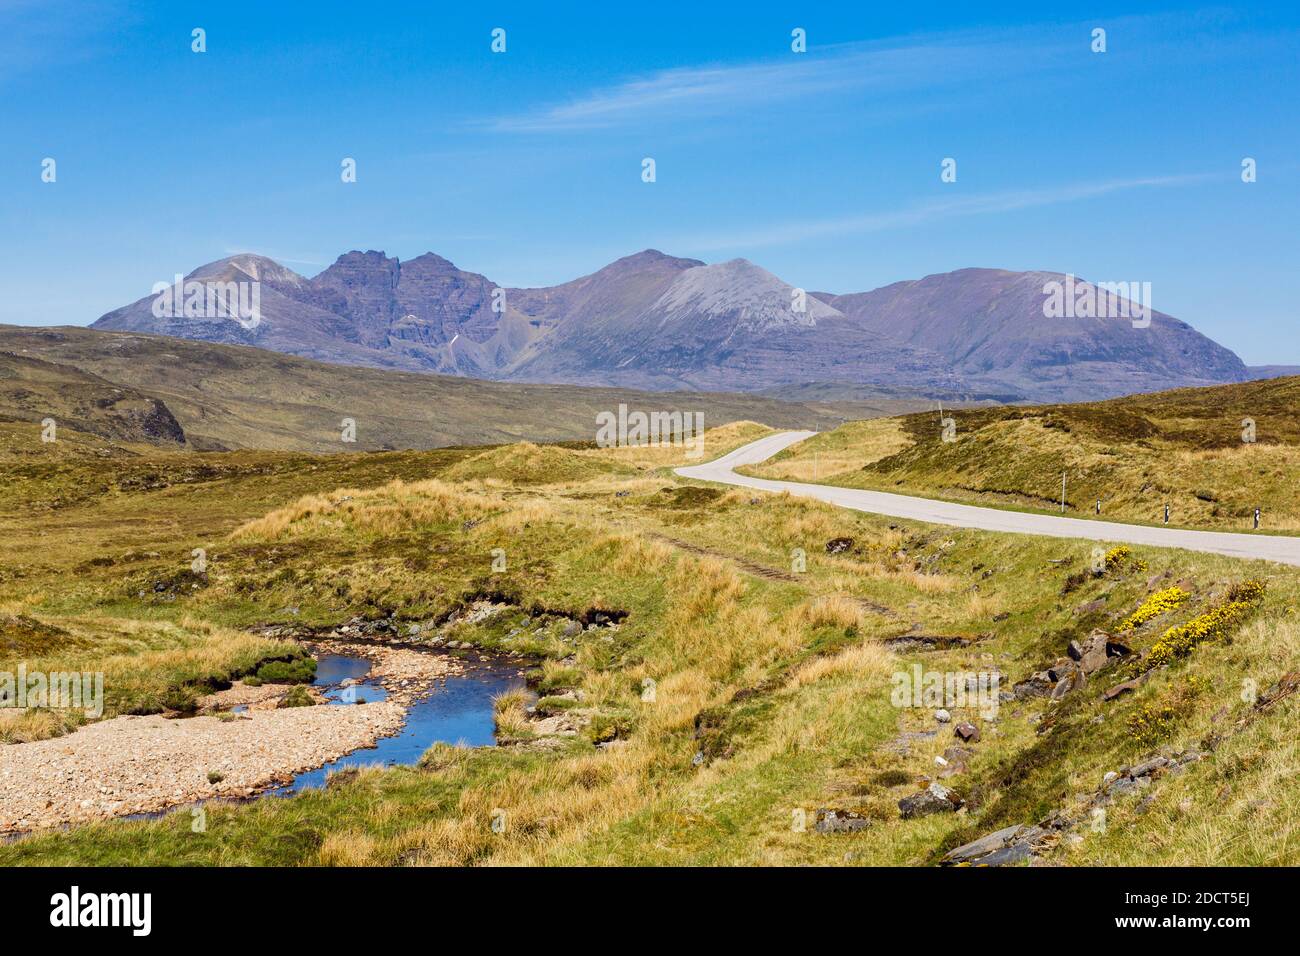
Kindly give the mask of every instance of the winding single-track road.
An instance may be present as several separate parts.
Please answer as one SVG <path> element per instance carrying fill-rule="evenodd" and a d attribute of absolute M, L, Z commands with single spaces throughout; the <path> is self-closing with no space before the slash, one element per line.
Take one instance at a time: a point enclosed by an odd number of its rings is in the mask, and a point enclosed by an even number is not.
<path fill-rule="evenodd" d="M 734 473 L 734 467 L 762 462 L 790 446 L 817 433 L 809 431 L 776 433 L 741 447 L 712 462 L 674 469 L 682 477 L 813 498 L 841 507 L 881 515 L 981 530 L 1186 549 L 1245 559 L 1259 559 L 1300 566 L 1300 538 L 1274 535 L 1248 534 L 1155 527 L 1002 510 L 889 493 L 807 483 L 762 479 Z"/>

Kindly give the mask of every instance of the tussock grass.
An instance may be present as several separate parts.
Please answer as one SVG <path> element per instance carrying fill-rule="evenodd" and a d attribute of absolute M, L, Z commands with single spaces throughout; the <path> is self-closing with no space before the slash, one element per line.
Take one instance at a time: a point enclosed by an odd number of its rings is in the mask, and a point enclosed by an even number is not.
<path fill-rule="evenodd" d="M 604 461 L 579 452 L 551 445 L 541 447 L 526 441 L 489 450 L 459 462 L 447 470 L 444 477 L 453 481 L 493 480 L 504 484 L 521 485 L 554 484 L 587 480 L 612 473 L 629 472 L 628 467 L 620 463 Z"/>
<path fill-rule="evenodd" d="M 5 744 L 30 742 L 60 736 L 73 730 L 85 722 L 84 713 L 77 711 L 30 709 L 12 710 L 5 708 L 0 710 L 0 742 Z"/>
<path fill-rule="evenodd" d="M 983 592 L 973 592 L 966 598 L 966 613 L 973 619 L 984 619 L 991 618 L 1002 610 L 1003 602 L 1000 597 Z"/>
<path fill-rule="evenodd" d="M 847 629 L 856 629 L 862 624 L 865 612 L 860 604 L 842 596 L 819 597 L 798 607 L 798 623 L 810 629 L 829 626 Z"/>
<path fill-rule="evenodd" d="M 495 499 L 466 492 L 454 485 L 438 480 L 409 483 L 397 480 L 376 489 L 342 489 L 328 495 L 312 495 L 240 526 L 230 535 L 234 541 L 277 541 L 336 529 L 361 535 L 389 535 L 422 525 L 444 525 L 456 520 L 471 520 L 484 517 L 501 506 Z"/>
<path fill-rule="evenodd" d="M 861 643 L 832 656 L 816 658 L 801 666 L 792 675 L 787 686 L 796 689 L 827 679 L 843 675 L 859 676 L 864 675 L 879 676 L 893 669 L 897 663 L 894 655 L 880 645 L 868 643 Z"/>
<path fill-rule="evenodd" d="M 530 735 L 525 708 L 528 702 L 528 693 L 522 688 L 515 688 L 502 692 L 493 699 L 493 711 L 497 734 L 506 737 L 518 737 Z"/>
<path fill-rule="evenodd" d="M 133 700 L 232 669 L 276 646 L 253 643 L 232 623 L 306 619 L 335 623 L 358 613 L 438 617 L 486 592 L 522 608 L 626 610 L 622 623 L 560 639 L 555 619 L 545 635 L 511 635 L 523 611 L 457 627 L 456 637 L 489 648 L 540 654 L 538 694 L 580 690 L 589 726 L 545 749 L 431 747 L 419 766 L 340 775 L 322 792 L 209 812 L 209 839 L 196 840 L 182 821 L 95 825 L 0 846 L 0 863 L 100 862 L 349 865 L 768 864 L 926 864 L 955 842 L 1010 824 L 1033 822 L 1096 789 L 1104 773 L 1148 755 L 1126 729 L 1132 714 L 1172 702 L 1196 678 L 1161 746 L 1186 748 L 1247 718 L 1243 680 L 1265 688 L 1295 666 L 1300 585 L 1293 570 L 1148 548 L 1063 592 L 1067 578 L 1090 565 L 1090 543 L 985 534 L 875 518 L 781 495 L 703 494 L 656 469 L 649 449 L 569 451 L 600 466 L 589 476 L 544 483 L 428 480 L 347 480 L 329 488 L 286 486 L 261 518 L 212 521 L 223 535 L 241 526 L 215 553 L 206 587 L 169 603 L 135 596 L 139 583 L 186 557 L 190 538 L 173 530 L 157 557 L 94 568 L 74 579 L 48 569 L 2 586 L 0 610 L 62 629 L 49 653 L 68 659 L 117 659 L 141 672 Z M 954 743 L 950 732 L 894 747 L 900 733 L 935 728 L 930 710 L 890 704 L 891 676 L 916 664 L 939 671 L 1002 671 L 1007 685 L 1048 664 L 1093 626 L 1115 627 L 1153 592 L 1181 580 L 1195 597 L 1174 611 L 1169 624 L 1184 623 L 1254 576 L 1269 584 L 1255 612 L 1232 632 L 1155 671 L 1137 691 L 1104 705 L 1100 694 L 1124 673 L 1106 671 L 1058 704 L 1035 700 L 1004 704 L 992 721 L 970 708 L 953 712 L 985 730 L 967 774 L 945 781 L 978 798 L 966 814 L 901 821 L 895 803 L 934 773 L 934 758 Z M 1061 863 L 1297 861 L 1297 840 L 1283 793 L 1295 771 L 1296 701 L 1290 699 L 1226 738 L 1211 758 L 1162 783 L 1147 811 L 1117 803 L 1107 832 L 1052 852 Z M 795 810 L 854 807 L 873 821 L 864 832 L 827 837 L 792 828 Z M 896 656 L 879 643 L 916 627 L 923 633 L 982 635 L 972 647 Z M 528 694 L 517 690 L 494 702 L 501 733 L 529 739 Z M 1137 649 L 1146 653 L 1160 635 L 1147 626 L 1130 633 Z M 505 547 L 508 570 L 494 574 L 489 552 Z M 828 539 L 852 538 L 850 550 L 827 555 Z M 795 548 L 806 552 L 806 570 L 791 571 Z M 630 466 L 627 478 L 607 466 L 611 458 Z"/>
<path fill-rule="evenodd" d="M 950 575 L 925 572 L 913 569 L 887 569 L 883 574 L 896 578 L 922 594 L 947 594 L 960 586 L 960 580 Z M 986 611 L 975 599 L 978 595 L 971 599 L 970 606 L 972 615 L 977 616 Z"/>
<path fill-rule="evenodd" d="M 103 673 L 104 716 L 155 713 L 167 709 L 182 709 L 193 704 L 202 694 L 241 675 L 254 672 L 263 661 L 298 658 L 304 653 L 296 644 L 257 637 L 189 617 L 178 623 L 95 617 L 63 621 L 69 632 L 80 637 L 76 644 L 51 653 L 21 658 L 29 673 L 79 672 Z M 44 717 L 33 711 L 21 718 L 5 717 L 3 735 L 13 741 L 62 734 L 84 722 L 84 713 L 59 711 Z M 15 671 L 18 661 L 11 658 L 0 663 L 0 670 Z"/>
<path fill-rule="evenodd" d="M 366 833 L 354 830 L 327 834 L 318 852 L 318 862 L 325 866 L 370 866 L 377 856 L 378 841 Z"/>

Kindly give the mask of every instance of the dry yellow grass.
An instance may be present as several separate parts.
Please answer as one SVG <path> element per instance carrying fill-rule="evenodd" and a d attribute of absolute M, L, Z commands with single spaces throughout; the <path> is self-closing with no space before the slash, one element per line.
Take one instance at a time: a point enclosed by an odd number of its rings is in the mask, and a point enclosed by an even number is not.
<path fill-rule="evenodd" d="M 611 566 L 614 571 L 621 574 L 653 573 L 667 566 L 673 559 L 675 553 L 673 548 L 663 542 L 632 534 L 623 534 L 618 537 L 618 553 Z"/>
<path fill-rule="evenodd" d="M 543 485 L 586 480 L 609 471 L 611 464 L 617 465 L 620 471 L 627 469 L 618 463 L 601 463 L 580 452 L 555 446 L 522 442 L 491 449 L 456 463 L 443 474 L 443 479 L 451 481 L 488 481 L 508 485 Z"/>
<path fill-rule="evenodd" d="M 770 427 L 749 421 L 739 421 L 716 427 L 706 428 L 702 443 L 623 446 L 581 451 L 581 455 L 643 470 L 660 469 L 702 463 L 716 458 L 734 449 L 773 432 Z"/>
<path fill-rule="evenodd" d="M 874 675 L 879 676 L 892 671 L 898 665 L 895 655 L 881 645 L 863 641 L 835 655 L 815 658 L 797 669 L 788 682 L 789 687 L 798 688 L 813 684 L 828 678 L 844 675 Z"/>
<path fill-rule="evenodd" d="M 739 469 L 743 473 L 778 480 L 809 482 L 824 481 L 835 475 L 860 469 L 864 465 L 890 456 L 913 444 L 898 419 L 886 418 L 846 423 L 832 432 L 819 434 L 796 445 L 767 462 Z"/>
<path fill-rule="evenodd" d="M 493 710 L 497 733 L 505 737 L 518 737 L 529 735 L 528 720 L 525 710 L 529 694 L 522 688 L 513 688 L 498 694 L 493 701 Z"/>
<path fill-rule="evenodd" d="M 23 657 L 28 673 L 83 672 L 103 675 L 104 718 L 123 713 L 157 710 L 170 688 L 249 670 L 266 658 L 299 652 L 291 642 L 272 640 L 186 615 L 179 621 L 156 621 L 93 615 L 83 615 L 58 621 L 65 634 L 62 643 L 45 651 Z M 81 710 L 61 711 L 56 720 L 32 711 L 18 716 L 0 715 L 0 739 L 27 740 L 61 734 L 84 721 Z"/>
<path fill-rule="evenodd" d="M 938 594 L 949 593 L 959 585 L 959 579 L 952 576 L 940 573 L 928 573 L 909 568 L 891 569 L 884 572 L 886 576 L 904 583 L 923 594 Z"/>
<path fill-rule="evenodd" d="M 60 736 L 74 728 L 79 722 L 77 715 L 49 710 L 29 709 L 5 709 L 0 709 L 0 743 L 22 743 Z"/>
<path fill-rule="evenodd" d="M 865 612 L 861 604 L 848 598 L 840 596 L 823 596 L 801 605 L 797 611 L 799 625 L 809 628 L 816 628 L 826 626 L 835 626 L 845 628 L 857 628 L 862 624 Z"/>
<path fill-rule="evenodd" d="M 324 839 L 319 850 L 319 864 L 326 866 L 369 866 L 375 861 L 379 844 L 373 837 L 357 830 L 348 830 L 329 834 Z"/>
<path fill-rule="evenodd" d="M 454 817 L 436 820 L 408 830 L 390 842 L 386 850 L 418 865 L 465 865 L 469 864 L 518 865 L 536 862 L 537 855 L 614 824 L 627 812 L 644 803 L 649 795 L 644 783 L 652 751 L 634 741 L 624 748 L 540 765 L 490 784 L 474 784 L 462 790 Z"/>
<path fill-rule="evenodd" d="M 342 489 L 327 495 L 311 495 L 240 526 L 230 536 L 237 541 L 278 540 L 298 534 L 315 533 L 322 528 L 349 528 L 364 534 L 391 534 L 418 525 L 445 523 L 454 520 L 483 517 L 500 508 L 500 499 L 469 493 L 452 484 L 431 479 L 413 483 L 397 480 L 376 489 Z"/>
<path fill-rule="evenodd" d="M 991 618 L 1002 610 L 1003 603 L 999 596 L 977 591 L 971 593 L 966 601 L 966 613 L 970 618 L 978 620 Z"/>

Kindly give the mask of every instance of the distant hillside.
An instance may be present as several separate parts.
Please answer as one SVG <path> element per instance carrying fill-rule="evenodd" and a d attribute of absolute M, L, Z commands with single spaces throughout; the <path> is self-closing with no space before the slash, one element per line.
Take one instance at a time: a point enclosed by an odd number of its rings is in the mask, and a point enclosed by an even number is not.
<path fill-rule="evenodd" d="M 166 309 L 154 294 L 107 313 L 93 324 L 99 329 L 144 332 L 231 344 L 244 344 L 331 362 L 394 369 L 431 371 L 480 379 L 628 387 L 641 389 L 767 392 L 803 388 L 880 398 L 904 391 L 923 397 L 994 396 L 1007 401 L 1089 400 L 1166 388 L 1244 381 L 1251 374 L 1236 355 L 1175 318 L 1155 311 L 1144 328 L 1122 318 L 1045 318 L 1046 287 L 1067 278 L 1059 273 L 970 268 L 850 294 L 811 293 L 743 258 L 712 264 L 647 250 L 622 258 L 582 278 L 547 288 L 507 288 L 430 252 L 404 262 L 374 250 L 348 252 L 314 278 L 303 277 L 265 257 L 244 254 L 201 266 L 187 278 L 201 290 L 219 283 L 258 283 L 260 307 L 256 322 Z M 1071 288 L 1094 288 L 1081 279 Z"/>
<path fill-rule="evenodd" d="M 464 378 L 327 364 L 259 349 L 156 336 L 69 328 L 0 327 L 0 417 L 36 422 L 50 415 L 64 425 L 107 438 L 156 444 L 185 443 L 195 449 L 254 448 L 326 452 L 530 441 L 594 440 L 598 411 L 616 411 L 621 402 L 636 411 L 702 411 L 707 428 L 738 420 L 755 420 L 778 427 L 831 427 L 844 419 L 896 413 L 924 406 L 916 400 L 891 400 L 874 403 L 787 402 L 754 395 L 644 392 L 619 389 L 484 382 Z M 356 420 L 356 444 L 340 442 L 343 418 Z"/>
<path fill-rule="evenodd" d="M 36 357 L 7 351 L 0 344 L 0 420 L 40 423 L 50 418 L 55 421 L 55 437 L 59 428 L 69 428 L 108 440 L 175 446 L 185 445 L 186 437 L 183 430 L 164 402 L 132 387 L 117 384 L 71 366 L 49 362 Z M 31 431 L 34 441 L 39 436 L 40 428 Z"/>
<path fill-rule="evenodd" d="M 848 424 L 804 442 L 749 472 L 767 477 L 806 480 L 1017 508 L 1058 510 L 1065 471 L 1067 513 L 1088 517 L 1101 499 L 1103 518 L 1155 523 L 1163 521 L 1163 506 L 1169 503 L 1171 524 L 1250 531 L 1256 506 L 1262 509 L 1262 531 L 1300 530 L 1300 498 L 1295 493 L 1300 467 L 1300 376 L 1194 389 L 1185 389 L 1086 404 L 968 409 L 949 413 L 956 427 L 952 442 L 944 442 L 937 412 Z M 1253 422 L 1254 442 L 1243 442 L 1244 420 Z"/>
<path fill-rule="evenodd" d="M 1077 401 L 1153 391 L 1178 386 L 1194 386 L 1243 381 L 1249 377 L 1244 363 L 1233 353 L 1177 319 L 1154 310 L 1148 327 L 1137 327 L 1132 320 L 1112 318 L 1045 318 L 1043 287 L 1066 278 L 1054 272 L 1014 272 L 992 269 L 964 269 L 899 283 L 867 293 L 821 297 L 851 321 L 868 329 L 886 343 L 932 349 L 961 380 L 979 384 L 980 390 L 998 393 L 1019 392 L 1036 401 Z"/>
<path fill-rule="evenodd" d="M 1294 365 L 1264 365 L 1262 366 L 1249 366 L 1248 371 L 1250 379 L 1254 380 L 1293 376 L 1300 375 L 1300 366 Z"/>

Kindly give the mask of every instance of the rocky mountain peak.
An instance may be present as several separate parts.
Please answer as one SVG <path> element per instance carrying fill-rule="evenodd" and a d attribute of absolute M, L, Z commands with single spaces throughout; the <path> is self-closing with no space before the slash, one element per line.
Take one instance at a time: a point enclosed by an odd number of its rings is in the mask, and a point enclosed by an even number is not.
<path fill-rule="evenodd" d="M 592 273 L 550 288 L 508 289 L 431 251 L 403 263 L 379 250 L 349 251 L 309 280 L 264 257 L 246 254 L 208 264 L 193 273 L 197 277 L 256 278 L 264 282 L 261 324 L 252 330 L 230 321 L 154 317 L 149 296 L 99 318 L 95 327 L 248 344 L 333 362 L 444 372 L 488 379 L 614 385 L 662 389 L 766 390 L 796 387 L 871 389 L 911 394 L 979 394 L 1003 400 L 1075 401 L 1170 388 L 1242 381 L 1251 375 L 1237 356 L 1178 320 L 1154 310 L 1147 325 L 1086 314 L 1049 315 L 1044 306 L 1044 284 L 1065 278 L 1061 272 L 969 268 L 898 282 L 867 292 L 837 295 L 805 292 L 745 258 L 709 264 L 648 248 L 617 260 Z"/>
<path fill-rule="evenodd" d="M 716 264 L 700 266 L 683 271 L 650 310 L 674 316 L 692 313 L 714 319 L 729 318 L 742 328 L 753 331 L 780 326 L 814 326 L 818 320 L 840 316 L 838 310 L 806 294 L 746 259 L 739 258 Z"/>

